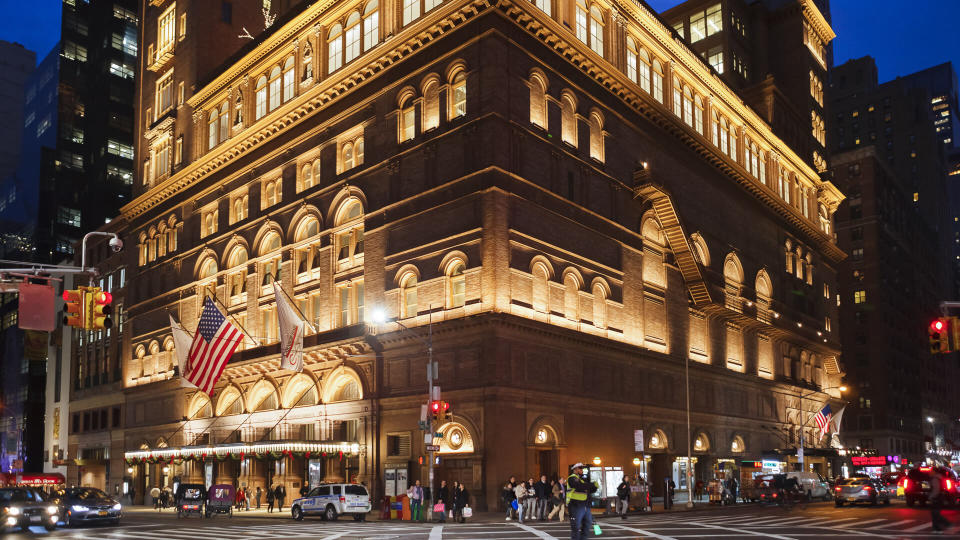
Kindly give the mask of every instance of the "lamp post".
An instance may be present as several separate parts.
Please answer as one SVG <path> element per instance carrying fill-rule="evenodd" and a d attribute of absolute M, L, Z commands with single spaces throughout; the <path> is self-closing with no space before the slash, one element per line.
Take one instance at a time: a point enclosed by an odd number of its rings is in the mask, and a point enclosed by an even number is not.
<path fill-rule="evenodd" d="M 433 360 L 432 329 L 432 303 L 429 309 L 428 333 L 426 340 L 398 320 L 391 321 L 403 330 L 415 336 L 423 342 L 427 350 L 427 379 L 428 385 L 427 404 L 428 408 L 427 421 L 427 431 L 430 435 L 432 444 L 433 426 L 433 418 L 429 406 L 430 402 L 435 399 L 434 394 L 434 381 L 437 375 Z M 425 501 L 426 511 L 430 513 L 428 520 L 432 520 L 432 507 L 434 472 L 434 453 L 431 449 L 428 453 L 428 484 L 430 497 Z M 383 324 L 387 322 L 386 312 L 381 308 L 377 308 L 372 311 L 372 319 L 375 324 Z M 425 443 L 428 437 L 424 437 Z"/>
<path fill-rule="evenodd" d="M 688 499 L 686 506 L 689 510 L 694 507 L 693 498 L 693 491 L 691 479 L 692 475 L 692 460 L 690 414 L 690 390 L 689 367 L 689 355 L 685 355 L 685 365 L 686 409 L 687 452 L 687 461 L 685 470 Z"/>

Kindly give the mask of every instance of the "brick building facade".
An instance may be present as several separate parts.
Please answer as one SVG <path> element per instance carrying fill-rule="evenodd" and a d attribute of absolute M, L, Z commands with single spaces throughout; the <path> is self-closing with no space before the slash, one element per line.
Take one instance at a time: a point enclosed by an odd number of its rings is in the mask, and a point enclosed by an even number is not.
<path fill-rule="evenodd" d="M 675 476 L 682 488 L 686 446 L 684 365 L 690 363 L 691 430 L 697 477 L 706 477 L 720 459 L 750 458 L 798 443 L 819 446 L 808 419 L 825 403 L 840 396 L 835 266 L 844 256 L 833 240 L 832 215 L 843 196 L 785 143 L 645 7 L 627 3 L 400 2 L 375 1 L 296 6 L 188 93 L 175 113 L 141 130 L 142 175 L 135 200 L 123 209 L 131 274 L 127 294 L 132 351 L 123 361 L 127 427 L 124 440 L 138 492 L 176 476 L 261 486 L 283 483 L 293 493 L 305 482 L 339 479 L 364 482 L 382 496 L 386 470 L 406 469 L 409 480 L 427 478 L 416 457 L 426 454 L 418 423 L 426 392 L 426 336 L 430 334 L 444 399 L 453 404 L 453 419 L 441 427 L 439 478 L 465 481 L 479 509 L 494 508 L 506 477 L 561 473 L 574 461 L 600 457 L 604 466 L 625 467 L 634 459 L 633 430 L 644 429 L 651 477 Z M 179 384 L 167 314 L 193 329 L 208 294 L 248 333 L 211 397 Z M 305 369 L 300 375 L 280 370 L 272 280 L 281 282 L 316 329 L 305 337 Z M 164 153 L 163 130 L 184 138 L 182 155 Z M 373 309 L 386 311 L 389 323 L 370 324 Z M 143 84 L 141 101 L 149 108 L 151 85 Z M 170 61 L 177 77 L 179 49 Z"/>

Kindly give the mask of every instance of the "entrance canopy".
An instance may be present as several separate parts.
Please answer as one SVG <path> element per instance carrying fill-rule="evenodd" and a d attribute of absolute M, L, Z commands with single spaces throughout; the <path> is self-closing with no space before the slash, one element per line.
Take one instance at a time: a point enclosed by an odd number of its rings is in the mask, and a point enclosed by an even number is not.
<path fill-rule="evenodd" d="M 36 473 L 38 474 L 25 473 L 11 474 L 4 474 L 0 475 L 0 485 L 44 486 L 58 485 L 65 483 L 65 477 L 59 473 Z"/>
<path fill-rule="evenodd" d="M 251 456 L 260 459 L 280 459 L 284 457 L 323 457 L 330 455 L 349 457 L 359 455 L 362 446 L 358 443 L 341 442 L 271 441 L 256 443 L 236 443 L 207 446 L 187 446 L 179 448 L 158 448 L 125 452 L 124 457 L 128 463 L 143 462 L 156 462 L 176 460 L 206 460 L 215 459 L 221 461 L 228 459 L 241 460 Z"/>

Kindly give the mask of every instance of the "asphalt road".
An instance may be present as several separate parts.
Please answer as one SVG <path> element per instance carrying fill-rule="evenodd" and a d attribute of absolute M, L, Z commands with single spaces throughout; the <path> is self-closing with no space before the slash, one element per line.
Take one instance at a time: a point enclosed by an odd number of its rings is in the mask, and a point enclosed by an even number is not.
<path fill-rule="evenodd" d="M 327 523 L 315 517 L 298 523 L 286 517 L 251 516 L 238 514 L 233 517 L 177 519 L 174 513 L 127 512 L 120 526 L 88 526 L 48 532 L 39 527 L 27 532 L 8 532 L 6 539 L 62 538 L 112 540 L 141 539 L 146 540 L 297 539 L 342 540 L 374 539 L 447 540 L 487 540 L 562 539 L 571 537 L 567 523 L 529 521 L 523 524 L 501 521 L 493 513 L 467 524 L 421 524 L 391 521 L 358 523 L 347 518 Z M 661 540 L 695 538 L 765 538 L 801 540 L 823 538 L 932 538 L 929 511 L 923 508 L 908 508 L 897 500 L 890 507 L 837 507 L 830 503 L 817 503 L 788 511 L 775 507 L 746 506 L 631 516 L 628 520 L 602 518 L 597 520 L 603 530 L 601 539 L 655 538 Z M 947 509 L 943 515 L 960 526 L 960 511 Z M 959 526 L 943 536 L 960 538 Z"/>

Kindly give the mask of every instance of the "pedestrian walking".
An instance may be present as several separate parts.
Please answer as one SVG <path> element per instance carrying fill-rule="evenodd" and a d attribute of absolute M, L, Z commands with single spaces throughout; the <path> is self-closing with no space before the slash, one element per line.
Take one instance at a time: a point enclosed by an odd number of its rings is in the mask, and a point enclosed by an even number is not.
<path fill-rule="evenodd" d="M 272 487 L 267 487 L 266 492 L 267 512 L 272 513 L 274 507 L 275 501 L 275 489 Z"/>
<path fill-rule="evenodd" d="M 516 484 L 514 491 L 515 497 L 517 504 L 517 518 L 518 522 L 523 523 L 523 519 L 525 515 L 526 506 L 525 501 L 527 497 L 527 491 L 525 483 L 521 482 Z"/>
<path fill-rule="evenodd" d="M 160 499 L 159 498 L 161 492 L 158 487 L 153 487 L 150 491 L 151 496 L 153 505 L 155 509 L 159 510 Z"/>
<path fill-rule="evenodd" d="M 698 479 L 695 484 L 694 491 L 695 495 L 695 499 L 699 501 L 703 498 L 704 487 L 704 483 L 702 479 Z"/>
<path fill-rule="evenodd" d="M 278 484 L 275 491 L 275 497 L 277 506 L 277 510 L 282 512 L 286 494 L 285 484 Z"/>
<path fill-rule="evenodd" d="M 943 488 L 944 478 L 937 469 L 933 468 L 931 472 L 930 481 L 930 491 L 928 495 L 928 502 L 930 506 L 933 534 L 941 534 L 943 530 L 953 524 L 948 520 L 942 516 L 941 512 L 943 504 Z"/>
<path fill-rule="evenodd" d="M 235 494 L 235 498 L 234 505 L 236 510 L 241 510 L 244 498 L 243 487 L 237 489 Z"/>
<path fill-rule="evenodd" d="M 244 499 L 245 511 L 249 511 L 250 509 L 251 503 L 250 505 L 252 495 L 250 489 L 245 486 L 244 489 Z"/>
<path fill-rule="evenodd" d="M 527 498 L 525 499 L 526 507 L 524 511 L 528 519 L 537 520 L 537 496 L 534 479 L 531 476 L 526 483 L 527 494 Z"/>
<path fill-rule="evenodd" d="M 423 490 L 418 479 L 415 484 L 411 485 L 407 491 L 407 495 L 410 502 L 409 504 L 411 512 L 411 521 L 420 521 L 422 517 Z"/>
<path fill-rule="evenodd" d="M 593 522 L 590 507 L 590 497 L 599 487 L 596 482 L 590 482 L 583 473 L 583 463 L 575 463 L 571 468 L 571 473 L 567 479 L 567 490 L 566 501 L 569 507 L 571 530 L 571 540 L 585 539 L 593 534 Z"/>
<path fill-rule="evenodd" d="M 457 483 L 454 492 L 454 509 L 455 507 L 454 518 L 455 522 L 465 523 L 466 516 L 465 515 L 465 510 L 469 505 L 469 494 L 463 483 Z"/>
<path fill-rule="evenodd" d="M 436 501 L 434 507 L 434 515 L 436 516 L 439 509 L 439 517 L 438 521 L 442 523 L 446 521 L 447 509 L 453 510 L 452 501 L 450 497 L 450 491 L 445 480 L 443 480 L 437 493 Z M 454 486 L 456 486 L 458 482 L 454 482 Z"/>
<path fill-rule="evenodd" d="M 505 502 L 506 508 L 506 521 L 510 521 L 512 517 L 517 517 L 517 508 L 514 507 L 514 503 L 517 499 L 514 491 L 516 486 L 516 480 L 514 476 L 511 476 L 504 487 L 502 496 Z"/>
<path fill-rule="evenodd" d="M 262 490 L 260 486 L 256 487 L 255 495 L 256 509 L 258 509 L 259 510 L 261 506 L 261 502 Z"/>
<path fill-rule="evenodd" d="M 617 486 L 618 508 L 618 512 L 623 520 L 627 520 L 627 514 L 629 506 L 630 494 L 631 487 L 627 476 L 624 476 L 622 482 Z"/>
<path fill-rule="evenodd" d="M 564 521 L 566 508 L 565 498 L 566 494 L 565 478 L 561 478 L 553 485 L 552 494 L 554 506 L 548 516 L 548 520 L 552 520 L 555 515 L 559 515 L 559 521 Z"/>
<path fill-rule="evenodd" d="M 675 487 L 675 484 L 671 477 L 666 477 L 664 483 L 664 509 L 671 509 L 673 505 L 673 499 Z"/>

